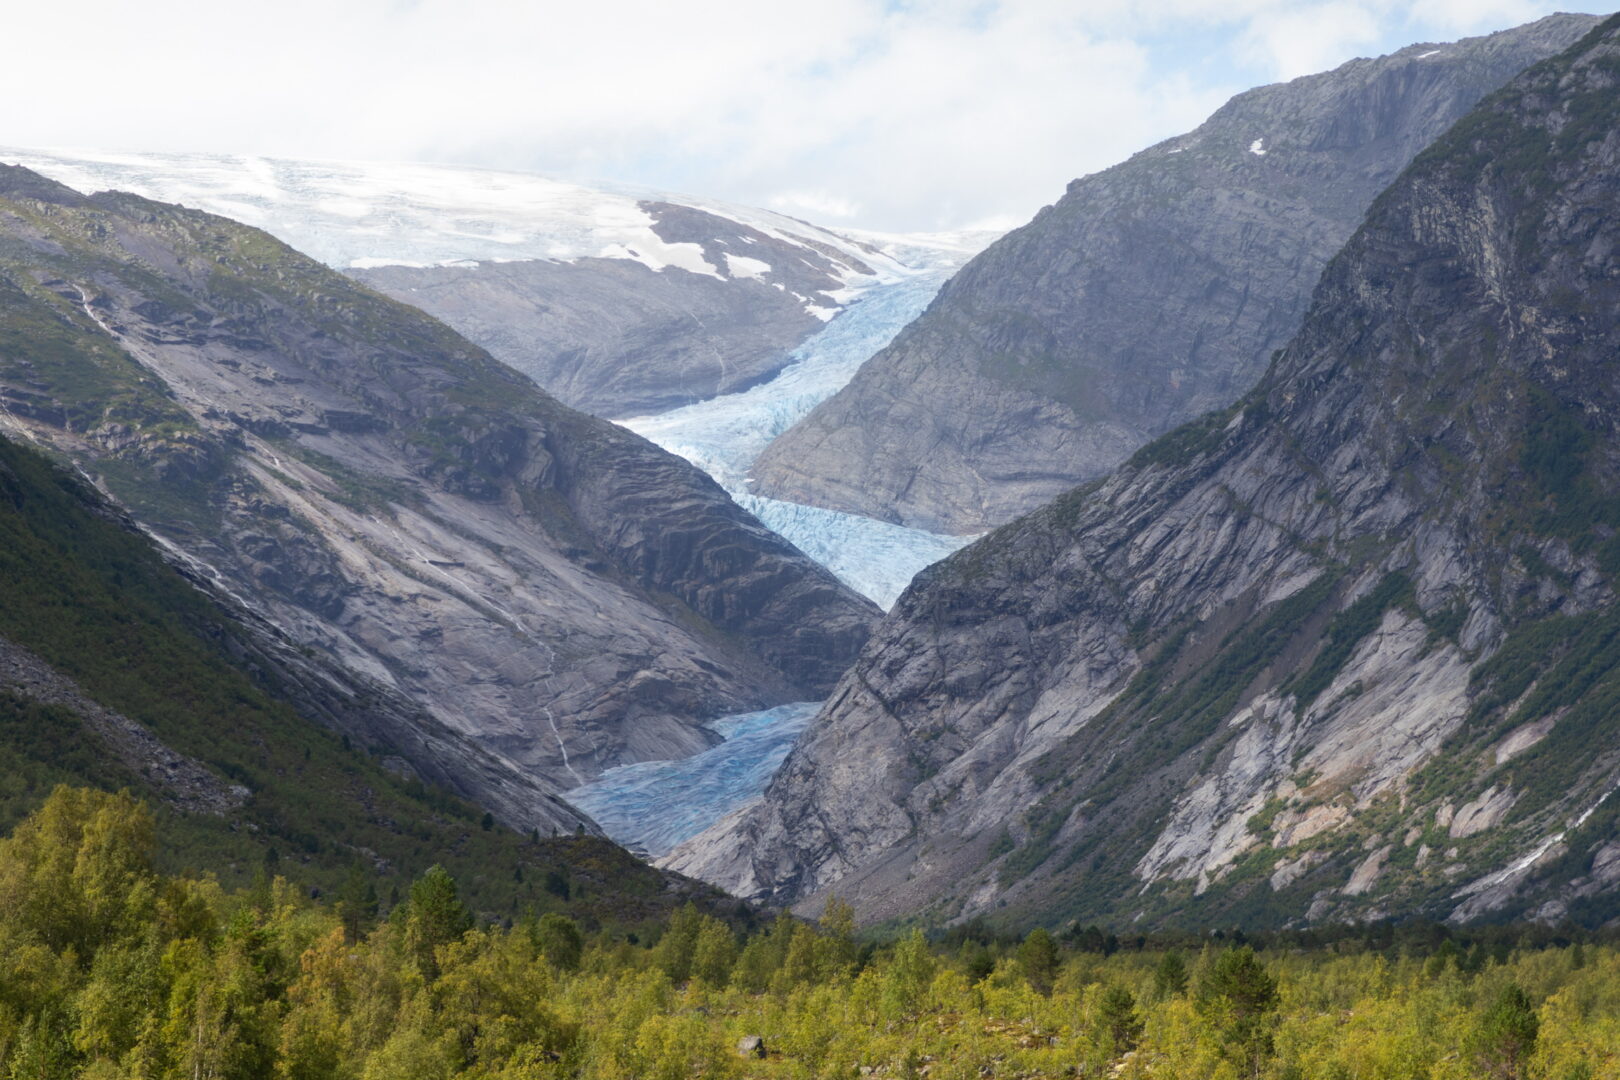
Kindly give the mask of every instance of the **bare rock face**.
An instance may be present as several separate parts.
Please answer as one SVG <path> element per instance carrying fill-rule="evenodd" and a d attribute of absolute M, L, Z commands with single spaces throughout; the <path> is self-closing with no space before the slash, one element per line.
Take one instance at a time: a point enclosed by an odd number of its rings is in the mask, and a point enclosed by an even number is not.
<path fill-rule="evenodd" d="M 863 643 L 877 610 L 740 509 L 701 472 L 618 427 L 570 410 L 436 321 L 303 257 L 262 232 L 213 216 L 114 192 L 87 198 L 21 169 L 0 173 L 0 399 L 7 430 L 64 454 L 99 481 L 197 577 L 209 580 L 314 659 L 305 677 L 317 688 L 335 665 L 342 679 L 426 711 L 429 723 L 393 740 L 422 775 L 453 771 L 457 787 L 504 811 L 535 797 L 534 778 L 566 788 L 616 763 L 690 753 L 712 742 L 703 719 L 827 692 Z M 457 739 L 471 740 L 478 754 L 436 752 Z M 388 725 L 407 712 L 384 709 L 366 722 Z"/>
<path fill-rule="evenodd" d="M 563 261 L 482 262 L 467 266 L 360 268 L 349 273 L 375 288 L 431 313 L 525 374 L 567 404 L 599 416 L 624 417 L 664 411 L 702 399 L 740 391 L 771 378 L 789 362 L 792 350 L 838 310 L 848 284 L 875 272 L 846 246 L 835 247 L 806 236 L 770 233 L 692 206 L 645 200 L 639 206 L 652 220 L 651 228 L 666 244 L 688 245 L 701 252 L 691 269 L 673 266 L 655 269 L 633 259 L 592 257 Z"/>
<path fill-rule="evenodd" d="M 981 253 L 946 285 L 929 309 L 839 392 L 770 446 L 755 464 L 756 492 L 940 532 L 971 534 L 1000 524 L 1114 468 L 1148 440 L 1245 394 L 1299 327 L 1321 271 L 1358 225 L 1373 200 L 1417 154 L 1485 96 L 1532 63 L 1566 48 L 1595 24 L 1593 17 L 1560 14 L 1512 31 L 1443 45 L 1424 45 L 1237 96 L 1195 131 L 1152 147 L 1115 167 L 1073 182 L 1061 200 Z"/>
<path fill-rule="evenodd" d="M 1004 527 L 918 576 L 757 802 L 674 852 L 665 863 L 746 895 L 810 908 L 834 892 L 870 921 L 903 915 L 1051 923 L 1070 917 L 1127 925 L 1295 922 L 1415 914 L 1463 919 L 1492 914 L 1604 920 L 1613 915 L 1608 847 L 1620 818 L 1620 746 L 1611 705 L 1620 688 L 1620 469 L 1620 17 L 1486 99 L 1376 200 L 1365 223 L 1324 274 L 1303 327 L 1250 395 L 1141 449 L 1118 471 Z"/>

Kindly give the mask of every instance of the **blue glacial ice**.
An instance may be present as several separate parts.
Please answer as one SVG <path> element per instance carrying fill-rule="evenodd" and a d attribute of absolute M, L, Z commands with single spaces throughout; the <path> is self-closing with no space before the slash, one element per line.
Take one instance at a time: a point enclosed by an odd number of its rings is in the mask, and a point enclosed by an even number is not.
<path fill-rule="evenodd" d="M 726 741 L 698 754 L 681 760 L 633 763 L 608 770 L 592 782 L 565 793 L 565 798 L 597 821 L 612 839 L 630 848 L 660 856 L 761 794 L 772 775 L 785 759 L 797 737 L 819 708 L 819 703 L 793 703 L 762 711 L 724 717 L 709 726 Z"/>
<path fill-rule="evenodd" d="M 658 415 L 621 420 L 623 425 L 707 471 L 745 508 L 853 587 L 887 609 L 919 570 L 961 548 L 970 538 L 940 535 L 840 512 L 764 498 L 748 492 L 748 470 L 764 447 L 849 382 L 862 363 L 888 344 L 904 325 L 920 314 L 944 282 L 977 247 L 975 243 L 931 249 L 905 248 L 894 253 L 912 269 L 864 289 L 847 308 L 795 351 L 792 362 L 772 380 L 739 393 L 716 397 Z"/>
<path fill-rule="evenodd" d="M 944 281 L 978 246 L 966 244 L 888 252 L 911 271 L 892 275 L 867 288 L 820 332 L 797 350 L 792 363 L 771 381 L 739 393 L 702 401 L 662 414 L 619 422 L 707 471 L 745 508 L 856 589 L 888 608 L 918 571 L 963 546 L 965 538 L 942 536 L 849 514 L 756 496 L 747 491 L 749 467 L 764 447 L 847 383 L 862 363 L 883 347 L 928 304 Z M 761 794 L 819 705 L 802 703 L 724 718 L 710 725 L 726 741 L 684 760 L 636 763 L 612 769 L 564 796 L 595 819 L 614 840 L 654 856 L 664 854 Z"/>

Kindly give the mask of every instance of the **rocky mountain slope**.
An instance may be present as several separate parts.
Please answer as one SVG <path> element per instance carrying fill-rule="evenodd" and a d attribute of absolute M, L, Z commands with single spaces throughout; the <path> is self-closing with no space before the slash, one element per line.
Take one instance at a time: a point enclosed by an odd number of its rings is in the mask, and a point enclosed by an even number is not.
<path fill-rule="evenodd" d="M 649 230 L 668 247 L 689 249 L 689 258 L 676 265 L 653 267 L 631 258 L 582 258 L 569 261 L 541 260 L 420 268 L 390 266 L 350 270 L 353 275 L 381 291 L 429 311 L 529 376 L 563 401 L 597 415 L 621 417 L 653 413 L 724 394 L 739 392 L 770 378 L 789 363 L 791 351 L 837 313 L 857 283 L 875 283 L 879 273 L 866 263 L 876 252 L 852 254 L 847 241 L 838 246 L 777 230 L 768 232 L 704 210 L 665 201 L 642 201 L 636 205 L 649 218 Z"/>
<path fill-rule="evenodd" d="M 1487 99 L 1410 166 L 1323 275 L 1303 327 L 1250 395 L 1143 448 L 1116 472 L 1000 529 L 918 577 L 773 780 L 764 798 L 673 853 L 671 864 L 742 894 L 814 906 L 831 892 L 853 901 L 864 919 L 980 914 L 1022 923 L 1077 917 L 1123 926 L 1317 921 L 1397 915 L 1609 920 L 1620 908 L 1620 735 L 1614 713 L 1620 684 L 1620 134 L 1620 16 Z"/>
<path fill-rule="evenodd" d="M 134 525 L 81 480 L 8 440 L 0 439 L 0 828 L 8 831 L 61 784 L 131 791 L 155 809 L 157 861 L 170 873 L 212 872 L 228 887 L 245 887 L 267 873 L 284 876 L 297 888 L 335 894 L 362 867 L 386 898 L 436 863 L 450 868 L 475 908 L 493 918 L 512 918 L 526 911 L 563 910 L 590 921 L 638 921 L 670 911 L 688 900 L 735 910 L 712 889 L 648 868 L 601 838 L 573 834 L 593 827 L 534 780 L 528 797 L 507 808 L 527 824 L 523 834 L 494 826 L 483 808 L 455 795 L 456 760 L 501 767 L 475 746 L 417 713 L 415 730 L 398 729 L 397 703 L 382 688 L 355 684 L 291 647 L 219 594 L 179 573 Z M 432 738 L 432 757 L 445 767 L 420 775 L 401 757 L 401 742 Z"/>
<path fill-rule="evenodd" d="M 916 271 L 876 246 L 770 211 L 675 195 L 566 183 L 534 175 L 431 165 L 329 162 L 175 154 L 108 154 L 4 148 L 0 160 L 20 163 L 82 192 L 121 190 L 214 212 L 264 229 L 292 246 L 436 316 L 573 407 L 607 417 L 637 416 L 747 389 L 789 364 L 793 350 L 866 289 Z"/>
<path fill-rule="evenodd" d="M 422 312 L 385 298 L 245 225 L 126 194 L 84 196 L 20 167 L 0 173 L 0 403 L 6 428 L 66 456 L 100 481 L 175 554 L 298 644 L 426 710 L 437 723 L 476 742 L 498 769 L 465 768 L 460 784 L 502 811 L 535 782 L 571 786 L 616 763 L 692 753 L 715 740 L 699 720 L 825 693 L 864 641 L 876 609 L 735 506 L 704 474 L 625 430 L 568 409 Z M 428 745 L 395 734 L 401 753 L 419 769 L 446 767 Z"/>
<path fill-rule="evenodd" d="M 1040 506 L 1078 482 L 1103 474 L 1151 438 L 1213 408 L 1228 406 L 1258 381 L 1272 356 L 1296 331 L 1323 266 L 1351 235 L 1374 198 L 1410 160 L 1478 101 L 1525 67 L 1566 47 L 1594 24 L 1592 17 L 1567 14 L 1487 37 L 1420 46 L 1237 96 L 1194 132 L 1159 144 L 1112 168 L 1073 182 L 1061 200 L 984 251 L 948 283 L 926 313 L 866 365 L 849 385 L 768 448 L 754 466 L 755 494 L 853 512 L 937 532 L 975 533 Z"/>

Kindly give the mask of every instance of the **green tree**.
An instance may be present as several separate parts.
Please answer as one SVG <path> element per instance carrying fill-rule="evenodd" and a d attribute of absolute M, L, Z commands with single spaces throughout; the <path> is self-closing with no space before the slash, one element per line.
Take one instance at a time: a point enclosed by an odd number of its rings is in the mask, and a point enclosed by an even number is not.
<path fill-rule="evenodd" d="M 1154 969 L 1154 996 L 1156 1000 L 1163 1001 L 1185 993 L 1188 985 L 1188 973 L 1185 959 L 1179 951 L 1171 950 L 1166 952 Z"/>
<path fill-rule="evenodd" d="M 979 942 L 969 941 L 963 944 L 960 955 L 960 960 L 964 973 L 970 982 L 977 983 L 992 974 L 995 969 L 995 959 L 985 945 Z"/>
<path fill-rule="evenodd" d="M 350 869 L 337 895 L 336 912 L 343 926 L 346 939 L 351 944 L 357 942 L 375 921 L 380 909 L 379 901 L 374 882 L 362 866 L 357 864 Z"/>
<path fill-rule="evenodd" d="M 1264 1059 L 1272 1052 L 1271 1018 L 1281 1003 L 1277 982 L 1264 968 L 1250 946 L 1227 949 L 1217 955 L 1206 971 L 1198 989 L 1197 1002 L 1199 1010 L 1215 1027 L 1228 1051 L 1251 1075 L 1258 1076 Z"/>
<path fill-rule="evenodd" d="M 889 957 L 884 976 L 883 999 L 890 1019 L 899 1019 L 919 1011 L 935 970 L 935 961 L 921 930 L 913 929 L 909 935 L 896 943 Z"/>
<path fill-rule="evenodd" d="M 425 977 L 432 979 L 439 974 L 434 952 L 437 947 L 458 939 L 474 925 L 471 914 L 460 900 L 456 881 L 443 867 L 435 865 L 425 872 L 411 887 L 404 920 L 406 944 Z"/>
<path fill-rule="evenodd" d="M 1059 966 L 1059 955 L 1055 942 L 1047 930 L 1038 927 L 1029 933 L 1020 945 L 1017 952 L 1017 961 L 1021 972 L 1033 988 L 1043 995 L 1049 995 L 1053 989 Z"/>
<path fill-rule="evenodd" d="M 1484 1075 L 1505 1080 L 1519 1080 L 1526 1075 L 1527 1064 L 1535 1048 L 1540 1026 L 1538 1017 L 1525 990 L 1516 983 L 1509 983 L 1501 991 L 1481 1018 L 1474 1032 L 1472 1043 L 1473 1058 Z"/>
<path fill-rule="evenodd" d="M 73 947 L 87 960 L 102 943 L 135 931 L 145 921 L 155 899 L 156 878 L 150 865 L 155 847 L 154 821 L 147 807 L 127 792 L 114 795 L 98 791 L 61 786 L 0 845 L 0 912 L 33 932 L 52 948 Z"/>
<path fill-rule="evenodd" d="M 738 956 L 738 949 L 735 937 L 729 927 L 720 920 L 705 916 L 695 943 L 692 964 L 692 976 L 715 988 L 724 988 L 729 981 Z"/>
<path fill-rule="evenodd" d="M 664 971 L 672 984 L 680 985 L 689 979 L 698 939 L 702 926 L 702 916 L 694 905 L 689 902 L 672 914 L 663 934 L 654 950 L 654 962 Z"/>
<path fill-rule="evenodd" d="M 563 972 L 573 972 L 578 970 L 583 955 L 584 939 L 578 926 L 572 919 L 557 913 L 545 913 L 533 925 L 531 938 L 535 947 L 554 967 Z"/>
<path fill-rule="evenodd" d="M 835 896 L 830 896 L 818 921 L 819 935 L 818 966 L 823 978 L 853 973 L 859 962 L 860 948 L 855 938 L 855 915 L 853 907 Z"/>
<path fill-rule="evenodd" d="M 1136 1049 L 1144 1030 L 1144 1022 L 1136 1007 L 1135 997 L 1129 990 L 1116 984 L 1109 984 L 1101 992 L 1097 1005 L 1094 1036 L 1096 1041 L 1109 1047 L 1112 1056 L 1117 1058 Z"/>

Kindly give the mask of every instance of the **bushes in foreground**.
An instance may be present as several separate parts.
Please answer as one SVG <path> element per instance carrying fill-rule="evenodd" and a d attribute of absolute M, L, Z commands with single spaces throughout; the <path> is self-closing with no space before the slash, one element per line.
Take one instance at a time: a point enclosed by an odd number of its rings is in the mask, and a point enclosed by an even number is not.
<path fill-rule="evenodd" d="M 448 873 L 431 870 L 387 913 L 359 880 L 328 907 L 279 879 L 230 893 L 209 879 L 168 879 L 153 871 L 151 817 L 134 798 L 63 787 L 0 845 L 0 1078 L 104 1077 L 437 1080 L 441 1078 L 936 1077 L 1370 1078 L 1590 1080 L 1620 1071 L 1620 953 L 1606 945 L 1409 952 L 1207 944 L 1188 952 L 1151 947 L 1079 951 L 1039 931 L 1021 943 L 959 937 L 932 945 L 918 931 L 882 945 L 858 942 L 848 908 L 834 902 L 818 927 L 785 917 L 748 938 L 691 907 L 674 914 L 651 939 L 606 931 L 588 937 L 557 912 L 503 926 L 476 925 Z"/>

